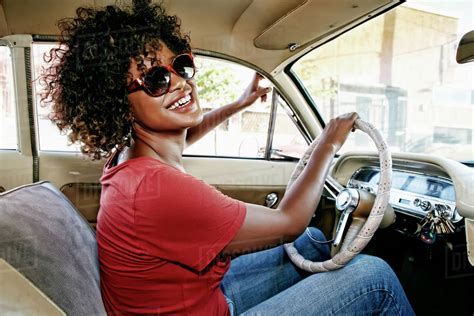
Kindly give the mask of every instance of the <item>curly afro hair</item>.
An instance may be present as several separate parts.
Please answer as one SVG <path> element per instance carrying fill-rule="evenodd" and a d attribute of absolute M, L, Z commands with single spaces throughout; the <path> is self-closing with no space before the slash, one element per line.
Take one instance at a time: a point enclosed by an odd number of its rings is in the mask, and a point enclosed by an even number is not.
<path fill-rule="evenodd" d="M 159 50 L 159 39 L 163 42 L 176 54 L 190 51 L 189 36 L 181 34 L 179 17 L 167 15 L 163 7 L 148 0 L 135 0 L 130 8 L 120 8 L 112 5 L 101 9 L 83 7 L 76 9 L 76 17 L 63 19 L 57 23 L 61 32 L 59 47 L 51 50 L 44 58 L 50 65 L 42 71 L 41 82 L 46 88 L 41 100 L 43 105 L 53 104 L 50 118 L 62 132 L 68 133 L 70 143 L 80 142 L 82 152 L 96 159 L 109 156 L 112 150 L 130 144 L 132 125 L 132 117 L 126 89 L 127 82 L 130 78 L 129 69 L 131 60 L 135 59 L 138 65 L 144 65 L 142 56 L 146 56 L 146 44 Z"/>

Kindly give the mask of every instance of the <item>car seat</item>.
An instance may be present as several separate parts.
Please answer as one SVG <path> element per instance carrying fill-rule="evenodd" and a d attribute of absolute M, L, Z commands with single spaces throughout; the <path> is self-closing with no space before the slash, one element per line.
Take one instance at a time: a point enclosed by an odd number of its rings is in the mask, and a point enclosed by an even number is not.
<path fill-rule="evenodd" d="M 0 256 L 23 275 L 52 300 L 65 312 L 69 315 L 105 315 L 105 309 L 101 298 L 97 246 L 94 232 L 83 217 L 76 210 L 72 203 L 58 190 L 48 182 L 39 182 L 16 188 L 0 194 Z"/>

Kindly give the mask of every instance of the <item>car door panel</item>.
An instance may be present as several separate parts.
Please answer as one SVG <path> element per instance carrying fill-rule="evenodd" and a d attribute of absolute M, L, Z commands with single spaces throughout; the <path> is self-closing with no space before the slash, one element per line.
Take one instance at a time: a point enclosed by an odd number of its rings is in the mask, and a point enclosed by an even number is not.
<path fill-rule="evenodd" d="M 32 178 L 33 170 L 32 166 L 33 164 L 31 156 L 23 155 L 16 151 L 12 150 L 0 150 L 0 184 L 5 190 L 9 190 L 18 186 L 30 183 L 32 182 Z"/>
<path fill-rule="evenodd" d="M 286 190 L 286 186 L 274 186 L 270 185 L 260 186 L 236 185 L 216 185 L 215 187 L 220 191 L 225 194 L 235 199 L 248 203 L 263 205 L 269 206 L 266 201 L 268 196 L 272 194 L 276 194 L 277 202 L 271 208 L 276 208 L 281 200 Z"/>
<path fill-rule="evenodd" d="M 93 161 L 80 153 L 50 152 L 40 152 L 40 156 L 39 177 L 41 181 L 46 180 L 51 182 L 58 188 L 71 183 L 99 183 L 100 178 L 105 160 Z"/>
<path fill-rule="evenodd" d="M 264 205 L 267 195 L 271 193 L 276 193 L 280 202 L 284 194 L 288 180 L 295 164 L 294 162 L 271 161 L 247 159 L 189 157 L 185 157 L 184 162 L 187 173 L 197 177 L 215 187 L 223 193 L 233 198 L 249 203 Z M 40 173 L 41 179 L 50 181 L 63 192 L 89 222 L 95 228 L 100 204 L 100 195 L 101 187 L 99 181 L 103 162 L 92 162 L 88 159 L 83 158 L 80 154 L 69 154 L 50 153 L 42 155 Z M 61 159 L 61 165 L 56 164 Z"/>

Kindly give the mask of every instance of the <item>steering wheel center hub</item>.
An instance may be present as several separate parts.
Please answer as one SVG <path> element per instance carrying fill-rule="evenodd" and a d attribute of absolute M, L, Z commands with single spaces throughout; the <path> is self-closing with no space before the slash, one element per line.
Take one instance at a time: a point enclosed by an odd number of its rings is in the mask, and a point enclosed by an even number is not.
<path fill-rule="evenodd" d="M 346 188 L 339 193 L 336 199 L 336 208 L 340 211 L 344 211 L 349 209 L 353 210 L 357 207 L 359 202 L 360 196 L 357 190 L 350 188 Z"/>

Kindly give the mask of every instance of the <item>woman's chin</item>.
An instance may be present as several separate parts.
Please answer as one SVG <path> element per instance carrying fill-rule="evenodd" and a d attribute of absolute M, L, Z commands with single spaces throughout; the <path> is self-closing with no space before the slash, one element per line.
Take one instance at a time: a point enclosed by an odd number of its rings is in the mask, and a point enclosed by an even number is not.
<path fill-rule="evenodd" d="M 189 127 L 194 127 L 202 123 L 204 115 L 199 103 L 199 101 L 195 95 L 193 95 L 193 105 L 194 109 L 193 118 L 194 116 L 193 123 L 194 125 Z"/>
<path fill-rule="evenodd" d="M 192 123 L 189 127 L 190 128 L 194 127 L 202 123 L 204 117 L 201 109 L 198 105 L 198 108 L 195 113 L 196 115 Z"/>

